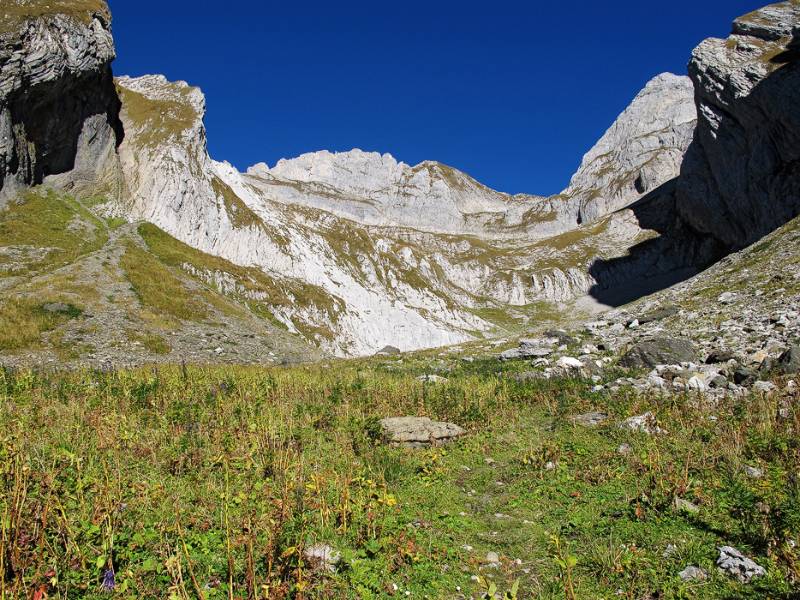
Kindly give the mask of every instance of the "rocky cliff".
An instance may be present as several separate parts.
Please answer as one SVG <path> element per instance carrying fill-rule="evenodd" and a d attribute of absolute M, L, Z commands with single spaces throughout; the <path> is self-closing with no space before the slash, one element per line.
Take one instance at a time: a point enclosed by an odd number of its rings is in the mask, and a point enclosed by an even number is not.
<path fill-rule="evenodd" d="M 409 166 L 388 155 L 355 150 L 342 153 L 316 152 L 270 166 L 259 164 L 241 174 L 230 165 L 209 159 L 203 122 L 205 102 L 200 90 L 156 76 L 118 79 L 126 137 L 119 152 L 127 178 L 128 200 L 110 209 L 128 219 L 149 221 L 183 242 L 238 265 L 255 266 L 273 278 L 292 302 L 273 302 L 271 313 L 293 331 L 311 333 L 312 342 L 336 354 L 364 354 L 390 344 L 407 349 L 455 343 L 492 332 L 500 323 L 521 325 L 553 313 L 543 302 L 571 301 L 597 282 L 588 272 L 599 245 L 564 244 L 588 205 L 597 220 L 612 207 L 639 196 L 635 185 L 656 185 L 678 173 L 676 154 L 689 143 L 693 111 L 687 79 L 663 74 L 648 85 L 596 148 L 574 181 L 576 188 L 598 170 L 608 171 L 618 161 L 629 171 L 615 179 L 597 178 L 592 195 L 584 188 L 568 197 L 512 196 L 491 190 L 460 171 L 433 161 Z M 621 235 L 600 243 L 609 255 L 622 238 L 641 236 L 639 228 L 613 227 Z"/>
<path fill-rule="evenodd" d="M 569 186 L 561 195 L 576 205 L 579 222 L 591 222 L 625 206 L 675 177 L 680 169 L 683 157 L 692 139 L 697 117 L 693 99 L 694 93 L 691 81 L 686 77 L 665 73 L 651 80 L 597 143 L 584 157 L 580 168 L 572 178 Z"/>
<path fill-rule="evenodd" d="M 459 170 L 431 161 L 409 166 L 386 154 L 359 151 L 311 153 L 270 166 L 261 163 L 243 172 L 209 157 L 204 126 L 205 98 L 199 89 L 158 76 L 111 79 L 110 63 L 114 56 L 107 6 L 98 0 L 65 0 L 46 3 L 14 2 L 5 12 L 0 30 L 0 194 L 11 196 L 22 185 L 42 183 L 105 199 L 91 208 L 97 215 L 153 224 L 160 229 L 130 227 L 117 241 L 120 261 L 140 248 L 180 281 L 212 290 L 211 305 L 247 313 L 333 354 L 366 355 L 390 344 L 406 350 L 452 344 L 580 314 L 586 293 L 605 304 L 619 304 L 682 279 L 797 213 L 796 122 L 797 2 L 777 4 L 737 20 L 730 40 L 707 40 L 695 51 L 688 78 L 663 73 L 649 82 L 590 151 L 564 191 L 552 197 L 495 192 Z M 37 257 L 36 248 L 7 243 L 0 250 L 13 258 Z"/>
<path fill-rule="evenodd" d="M 109 162 L 115 161 L 114 150 L 123 133 L 118 119 L 119 101 L 114 91 L 110 65 L 116 54 L 110 30 L 110 13 L 104 0 L 64 0 L 45 2 L 34 0 L 11 0 L 3 3 L 0 21 L 0 193 L 9 196 L 20 186 L 41 183 L 48 176 L 72 172 L 73 182 L 96 181 Z"/>
<path fill-rule="evenodd" d="M 737 19 L 729 39 L 707 39 L 694 52 L 688 70 L 695 86 L 699 120 L 693 142 L 684 161 L 679 184 L 677 208 L 685 222 L 698 231 L 712 236 L 730 248 L 739 248 L 756 240 L 800 213 L 800 114 L 797 109 L 800 102 L 800 66 L 797 47 L 800 22 L 800 3 L 794 0 L 771 5 Z"/>

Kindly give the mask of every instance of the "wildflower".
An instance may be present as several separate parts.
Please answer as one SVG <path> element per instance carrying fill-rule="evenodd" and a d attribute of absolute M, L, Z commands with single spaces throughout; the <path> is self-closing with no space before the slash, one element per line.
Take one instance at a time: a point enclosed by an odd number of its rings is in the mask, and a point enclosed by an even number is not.
<path fill-rule="evenodd" d="M 115 588 L 115 575 L 113 569 L 107 569 L 104 573 L 103 580 L 101 586 L 102 591 L 107 592 L 113 592 Z"/>

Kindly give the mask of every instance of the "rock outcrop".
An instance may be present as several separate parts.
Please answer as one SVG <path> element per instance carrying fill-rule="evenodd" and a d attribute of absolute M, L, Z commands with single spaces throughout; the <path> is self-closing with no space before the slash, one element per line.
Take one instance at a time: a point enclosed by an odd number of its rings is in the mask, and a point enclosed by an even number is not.
<path fill-rule="evenodd" d="M 693 142 L 688 150 L 680 176 L 677 205 L 681 217 L 697 231 L 711 235 L 730 248 L 741 248 L 760 238 L 800 213 L 800 114 L 796 108 L 800 103 L 800 68 L 797 36 L 800 31 L 800 3 L 791 1 L 771 5 L 737 19 L 729 39 L 707 39 L 693 53 L 689 69 L 695 88 L 699 119 Z"/>
<path fill-rule="evenodd" d="M 9 196 L 20 186 L 42 183 L 46 177 L 71 172 L 72 183 L 89 182 L 97 183 L 109 165 L 115 162 L 114 150 L 123 133 L 118 118 L 119 101 L 115 93 L 110 65 L 116 54 L 110 29 L 110 13 L 104 0 L 62 0 L 46 3 L 33 0 L 12 0 L 4 3 L 0 25 L 0 195 Z"/>
<path fill-rule="evenodd" d="M 679 172 L 684 154 L 692 139 L 697 117 L 693 99 L 693 87 L 688 77 L 664 73 L 651 80 L 597 143 L 584 157 L 581 165 L 562 196 L 577 206 L 579 223 L 589 223 L 630 204 L 638 198 L 676 177 Z"/>

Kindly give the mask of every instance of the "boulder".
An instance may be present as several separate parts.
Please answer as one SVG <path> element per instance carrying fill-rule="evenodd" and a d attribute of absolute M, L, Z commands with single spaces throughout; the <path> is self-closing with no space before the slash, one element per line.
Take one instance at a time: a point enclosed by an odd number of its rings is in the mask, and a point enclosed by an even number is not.
<path fill-rule="evenodd" d="M 622 429 L 627 429 L 631 431 L 648 434 L 649 435 L 664 433 L 664 430 L 658 426 L 657 421 L 654 414 L 649 411 L 641 415 L 631 417 L 620 423 L 619 427 Z"/>
<path fill-rule="evenodd" d="M 729 546 L 723 546 L 719 548 L 719 556 L 716 564 L 722 571 L 738 579 L 743 583 L 748 583 L 754 578 L 764 576 L 766 573 L 765 569 L 749 558 L 745 557 L 741 552 L 734 548 Z"/>
<path fill-rule="evenodd" d="M 389 345 L 387 345 L 377 352 L 375 356 L 383 356 L 396 355 L 401 354 L 401 350 L 399 348 Z"/>
<path fill-rule="evenodd" d="M 448 382 L 448 378 L 433 374 L 428 374 L 426 375 L 422 375 L 416 378 L 416 380 L 425 383 L 444 383 Z"/>
<path fill-rule="evenodd" d="M 410 448 L 419 448 L 442 445 L 455 440 L 466 433 L 464 429 L 452 423 L 433 421 L 426 417 L 417 417 L 407 416 L 403 417 L 384 418 L 380 423 L 386 441 L 392 445 Z"/>
<path fill-rule="evenodd" d="M 560 345 L 570 346 L 578 343 L 578 340 L 569 334 L 565 330 L 559 329 L 549 329 L 544 332 L 544 336 L 550 338 L 555 338 Z"/>
<path fill-rule="evenodd" d="M 707 572 L 697 566 L 689 565 L 682 571 L 679 574 L 680 579 L 684 581 L 702 581 L 707 579 Z"/>
<path fill-rule="evenodd" d="M 779 357 L 776 368 L 781 374 L 791 375 L 800 373 L 800 346 L 794 345 Z"/>
<path fill-rule="evenodd" d="M 745 385 L 752 384 L 755 380 L 758 374 L 752 369 L 742 367 L 735 370 L 734 375 L 734 382 L 738 385 Z"/>
<path fill-rule="evenodd" d="M 552 351 L 548 346 L 547 340 L 520 340 L 518 347 L 502 352 L 499 357 L 502 360 L 511 360 L 533 358 L 542 358 L 551 355 Z"/>
<path fill-rule="evenodd" d="M 662 320 L 678 314 L 680 309 L 674 305 L 666 305 L 644 314 L 636 319 L 640 325 L 641 325 Z M 632 320 L 629 324 L 633 322 Z"/>
<path fill-rule="evenodd" d="M 708 356 L 705 361 L 706 365 L 726 363 L 731 360 L 737 359 L 734 353 L 726 350 L 713 350 Z"/>
<path fill-rule="evenodd" d="M 580 372 L 584 368 L 584 364 L 579 360 L 573 357 L 564 356 L 566 357 L 560 357 L 556 364 L 557 367 L 567 372 Z"/>
<path fill-rule="evenodd" d="M 306 560 L 310 565 L 313 571 L 334 573 L 341 558 L 341 554 L 328 544 L 319 543 L 308 547 L 304 550 L 303 554 Z"/>
<path fill-rule="evenodd" d="M 655 337 L 648 340 L 641 341 L 633 346 L 619 361 L 620 366 L 631 368 L 653 368 L 659 365 L 679 364 L 685 362 L 692 362 L 695 358 L 697 353 L 693 343 L 688 339 L 677 337 Z"/>

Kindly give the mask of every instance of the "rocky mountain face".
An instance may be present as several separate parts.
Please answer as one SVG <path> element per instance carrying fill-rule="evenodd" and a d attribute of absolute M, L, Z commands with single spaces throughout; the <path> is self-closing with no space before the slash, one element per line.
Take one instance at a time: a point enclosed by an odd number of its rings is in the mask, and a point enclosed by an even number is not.
<path fill-rule="evenodd" d="M 579 222 L 591 222 L 628 205 L 640 197 L 674 178 L 679 171 L 685 153 L 692 139 L 697 118 L 693 86 L 688 78 L 667 73 L 652 79 L 592 149 L 584 156 L 581 166 L 561 195 L 577 206 Z"/>
<path fill-rule="evenodd" d="M 106 4 L 93 0 L 63 0 L 46 3 L 14 2 L 4 17 L 0 61 L 1 194 L 12 198 L 21 184 L 43 183 L 92 199 L 90 210 L 105 223 L 131 222 L 124 237 L 108 234 L 119 262 L 132 244 L 155 257 L 150 276 L 167 268 L 186 289 L 205 289 L 218 322 L 242 311 L 300 342 L 291 346 L 294 357 L 304 343 L 336 355 L 368 355 L 389 344 L 406 350 L 447 345 L 588 315 L 602 305 L 619 305 L 689 277 L 737 246 L 758 238 L 797 214 L 796 117 L 791 110 L 797 91 L 795 52 L 798 5 L 794 1 L 773 5 L 737 20 L 730 40 L 707 40 L 694 52 L 689 78 L 664 73 L 650 81 L 586 156 L 567 188 L 556 196 L 508 195 L 488 188 L 456 169 L 431 160 L 412 166 L 375 152 L 314 152 L 270 166 L 260 163 L 243 172 L 209 157 L 204 126 L 205 98 L 199 89 L 158 76 L 111 79 L 110 63 L 114 56 Z M 2 252 L 22 269 L 36 248 L 8 243 Z M 247 342 L 231 360 L 251 361 L 259 346 Z M 144 292 L 129 299 L 152 311 Z M 175 347 L 189 352 L 173 324 Z M 151 322 L 141 326 L 154 336 L 164 336 Z M 67 111 L 53 110 L 55 97 L 63 98 Z M 114 281 L 130 277 L 123 267 Z"/>
<path fill-rule="evenodd" d="M 110 65 L 116 56 L 110 29 L 111 15 L 104 0 L 67 1 L 7 0 L 0 9 L 0 197 L 10 197 L 21 186 L 42 183 L 46 177 L 70 172 L 72 183 L 83 181 L 95 187 L 109 163 L 113 164 L 115 147 L 123 135 L 118 117 L 119 101 L 115 93 Z"/>
<path fill-rule="evenodd" d="M 573 181 L 570 193 L 549 198 L 503 194 L 489 189 L 456 169 L 430 161 L 411 167 L 389 156 L 355 150 L 344 153 L 316 152 L 270 166 L 259 164 L 242 173 L 208 156 L 203 125 L 204 100 L 200 90 L 156 76 L 118 80 L 126 138 L 119 150 L 124 172 L 129 173 L 127 202 L 110 209 L 129 219 L 150 221 L 186 244 L 238 264 L 258 267 L 280 284 L 291 302 L 273 302 L 272 314 L 293 331 L 314 331 L 312 342 L 336 354 L 364 354 L 390 344 L 406 349 L 455 343 L 493 332 L 500 324 L 521 326 L 554 313 L 546 303 L 570 301 L 584 294 L 597 282 L 588 272 L 591 261 L 643 235 L 640 227 L 614 223 L 612 238 L 597 241 L 598 226 L 569 237 L 581 220 L 595 220 L 650 188 L 678 175 L 678 156 L 690 142 L 694 114 L 689 79 L 664 74 L 653 80 L 592 152 Z M 615 163 L 625 166 L 605 178 Z M 578 244 L 585 237 L 592 237 L 592 244 Z M 209 282 L 221 274 L 208 273 Z"/>
<path fill-rule="evenodd" d="M 693 142 L 688 152 L 681 171 L 677 207 L 682 219 L 697 231 L 713 236 L 728 247 L 740 248 L 755 241 L 800 213 L 800 117 L 797 108 L 800 97 L 800 64 L 798 60 L 798 33 L 800 29 L 800 2 L 790 1 L 771 5 L 737 19 L 729 39 L 707 39 L 694 52 L 688 69 L 696 90 L 699 119 Z"/>

